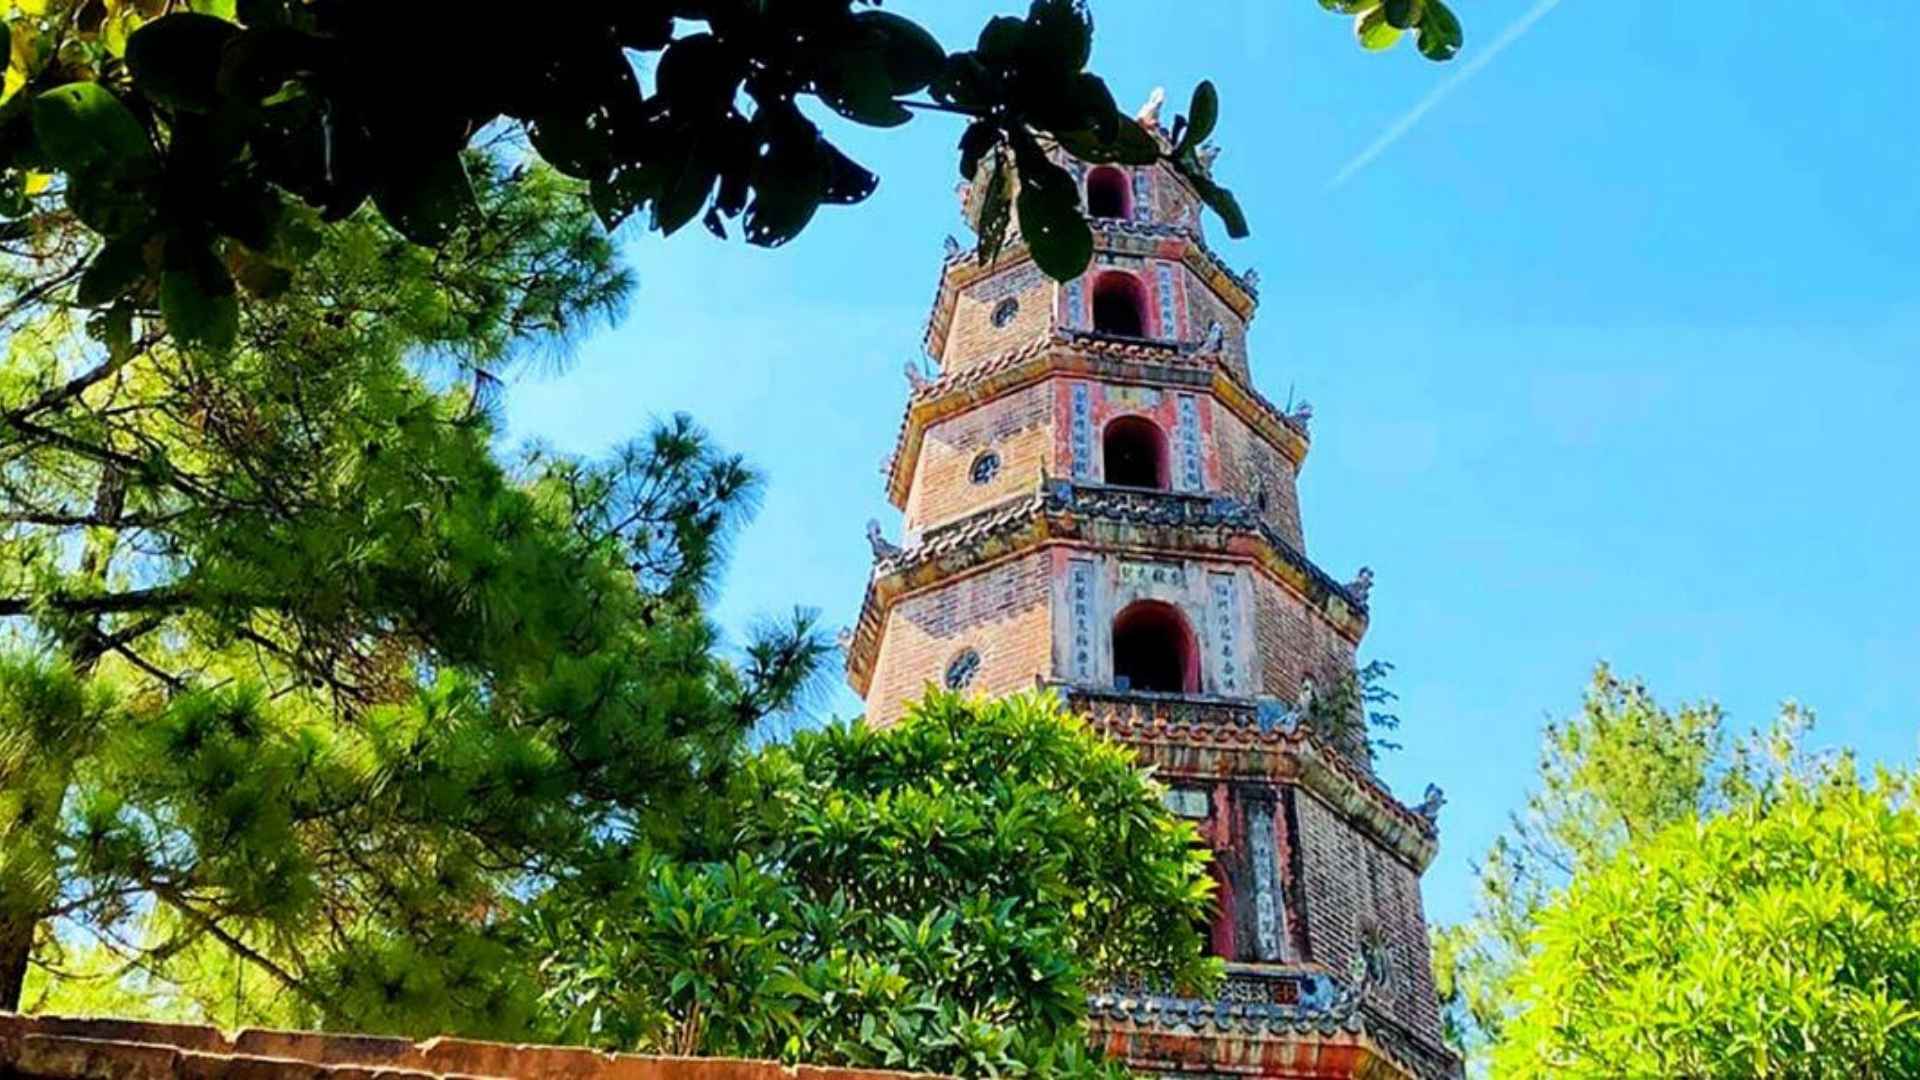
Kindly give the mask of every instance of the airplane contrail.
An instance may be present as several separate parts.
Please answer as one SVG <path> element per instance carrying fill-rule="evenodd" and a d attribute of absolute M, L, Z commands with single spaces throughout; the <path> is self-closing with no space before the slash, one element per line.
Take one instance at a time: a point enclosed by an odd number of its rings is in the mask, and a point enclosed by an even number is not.
<path fill-rule="evenodd" d="M 1392 124 L 1372 143 L 1340 169 L 1326 185 L 1327 192 L 1338 189 L 1353 176 L 1370 164 L 1417 125 L 1426 115 L 1521 37 L 1562 2 L 1562 0 L 1541 0 L 1498 35 L 1485 49 L 1471 56 L 1464 65 L 1439 84 L 1422 100 Z"/>

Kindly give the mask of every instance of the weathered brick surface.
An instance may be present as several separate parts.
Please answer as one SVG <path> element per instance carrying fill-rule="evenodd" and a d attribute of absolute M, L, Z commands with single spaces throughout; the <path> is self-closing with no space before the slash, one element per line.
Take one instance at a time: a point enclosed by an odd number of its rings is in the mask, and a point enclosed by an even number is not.
<path fill-rule="evenodd" d="M 1316 687 L 1328 687 L 1354 667 L 1354 647 L 1296 595 L 1265 576 L 1255 575 L 1256 632 L 1260 651 L 1262 692 L 1291 701 L 1297 698 L 1303 679 L 1311 677 Z"/>
<path fill-rule="evenodd" d="M 919 1074 L 782 1065 L 764 1061 L 606 1054 L 582 1049 L 442 1039 L 416 1043 L 401 1039 L 299 1032 L 246 1030 L 230 1035 L 209 1027 L 119 1020 L 29 1016 L 0 1013 L 0 1076 L 39 1080 L 256 1080 L 298 1078 L 317 1080 L 401 1080 L 405 1078 L 527 1078 L 533 1080 L 907 1080 Z"/>
<path fill-rule="evenodd" d="M 1044 470 L 1052 469 L 1054 403 L 1052 385 L 1043 381 L 931 425 L 920 450 L 906 512 L 908 536 L 991 506 L 1017 494 L 1034 491 Z M 999 472 L 986 484 L 974 484 L 971 474 L 976 459 L 989 450 L 1000 458 Z"/>
<path fill-rule="evenodd" d="M 1220 489 L 1249 505 L 1263 506 L 1262 517 L 1297 549 L 1306 553 L 1298 503 L 1297 472 L 1292 462 L 1272 444 L 1255 432 L 1227 408 L 1214 408 L 1212 426 L 1217 454 Z"/>
<path fill-rule="evenodd" d="M 1190 277 L 1185 293 L 1187 323 L 1193 328 L 1192 338 L 1198 340 L 1204 337 L 1213 323 L 1218 322 L 1222 327 L 1224 352 L 1228 365 L 1246 379 L 1248 375 L 1247 326 L 1240 316 L 1232 310 L 1202 281 Z"/>
<path fill-rule="evenodd" d="M 1385 986 L 1371 990 L 1384 999 L 1391 1013 L 1417 1032 L 1439 1042 L 1440 1026 L 1434 991 L 1430 953 L 1416 873 L 1351 826 L 1310 792 L 1294 788 L 1289 796 L 1293 802 L 1291 820 L 1298 825 L 1298 880 L 1290 882 L 1291 890 L 1306 911 L 1305 946 L 1307 957 L 1339 973 L 1355 972 L 1363 963 L 1363 947 L 1370 935 L 1379 935 L 1386 945 L 1390 974 Z"/>
<path fill-rule="evenodd" d="M 958 371 L 1031 341 L 1051 330 L 1056 303 L 1056 285 L 1029 261 L 1023 259 L 1008 268 L 962 288 L 956 298 L 951 322 L 939 360 L 944 373 Z M 1003 326 L 994 326 L 992 316 L 1003 300 L 1012 298 L 1019 307 L 1011 321 Z"/>
<path fill-rule="evenodd" d="M 1051 671 L 1052 660 L 1049 555 L 1037 550 L 903 598 L 891 609 L 866 709 L 869 721 L 885 724 L 898 719 L 908 701 L 921 695 L 929 684 L 939 685 L 952 658 L 969 648 L 979 651 L 982 666 L 967 690 L 996 696 L 1031 688 Z"/>

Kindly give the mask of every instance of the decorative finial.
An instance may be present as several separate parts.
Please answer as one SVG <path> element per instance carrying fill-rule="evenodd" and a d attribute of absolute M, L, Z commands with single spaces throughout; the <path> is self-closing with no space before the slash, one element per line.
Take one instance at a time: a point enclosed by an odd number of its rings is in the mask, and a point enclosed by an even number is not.
<path fill-rule="evenodd" d="M 1222 147 L 1212 143 L 1207 143 L 1199 148 L 1197 152 L 1198 163 L 1203 174 L 1211 177 L 1213 165 L 1222 152 Z"/>
<path fill-rule="evenodd" d="M 1243 275 L 1243 280 L 1249 289 L 1257 290 L 1260 282 L 1260 273 L 1258 269 L 1250 267 Z"/>
<path fill-rule="evenodd" d="M 1417 814 L 1431 823 L 1437 821 L 1438 813 L 1447 801 L 1443 790 L 1436 784 L 1429 783 L 1426 788 L 1423 801 L 1413 808 Z"/>
<path fill-rule="evenodd" d="M 951 234 L 946 234 L 944 241 L 944 247 L 946 255 L 950 258 L 957 257 L 962 253 L 964 249 L 961 243 Z"/>
<path fill-rule="evenodd" d="M 1302 429 L 1308 427 L 1314 415 L 1314 409 L 1309 401 L 1302 399 L 1291 411 L 1286 414 L 1286 418 Z"/>
<path fill-rule="evenodd" d="M 1149 98 L 1136 115 L 1136 120 L 1144 127 L 1151 131 L 1157 131 L 1161 128 L 1160 115 L 1166 99 L 1165 87 L 1155 87 Z"/>
<path fill-rule="evenodd" d="M 876 519 L 870 519 L 867 525 L 867 537 L 875 559 L 891 558 L 902 554 L 902 549 L 885 539 L 880 522 Z"/>
<path fill-rule="evenodd" d="M 843 651 L 849 650 L 854 642 L 855 634 L 853 628 L 842 626 L 836 634 L 835 640 L 837 647 Z"/>
<path fill-rule="evenodd" d="M 1369 603 L 1370 593 L 1374 583 L 1374 573 L 1371 568 L 1363 566 L 1358 572 L 1356 578 L 1347 585 L 1347 591 L 1363 606 Z"/>
<path fill-rule="evenodd" d="M 930 381 L 921 369 L 919 363 L 910 359 L 904 365 L 903 370 L 912 390 L 916 392 L 929 385 Z"/>
<path fill-rule="evenodd" d="M 1312 677 L 1308 676 L 1302 679 L 1299 691 L 1295 702 L 1296 714 L 1303 718 L 1310 716 L 1312 711 L 1315 697 Z"/>

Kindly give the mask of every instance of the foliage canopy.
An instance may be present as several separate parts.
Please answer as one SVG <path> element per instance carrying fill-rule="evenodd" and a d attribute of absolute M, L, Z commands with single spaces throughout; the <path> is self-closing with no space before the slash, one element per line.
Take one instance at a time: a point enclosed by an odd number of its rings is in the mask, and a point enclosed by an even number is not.
<path fill-rule="evenodd" d="M 1033 0 L 1028 16 L 991 19 L 971 49 L 950 53 L 918 23 L 860 0 L 770 4 L 752 0 L 628 0 L 620 5 L 560 4 L 509 21 L 452 0 L 8 0 L 0 54 L 8 59 L 0 100 L 0 219 L 16 216 L 28 196 L 51 182 L 102 243 L 82 293 L 89 306 L 159 308 L 179 342 L 226 347 L 235 337 L 235 288 L 273 292 L 307 258 L 288 208 L 301 204 L 339 221 L 371 200 L 394 228 L 419 244 L 441 245 L 480 207 L 462 152 L 481 133 L 514 124 L 550 166 L 586 183 L 593 206 L 609 227 L 642 212 L 653 229 L 669 235 L 695 219 L 720 236 L 738 218 L 749 243 L 778 247 L 800 234 L 821 206 L 857 203 L 871 195 L 878 178 L 841 152 L 800 108 L 809 97 L 854 123 L 889 128 L 909 121 L 914 107 L 958 113 L 970 120 L 960 140 L 962 175 L 971 180 L 983 159 L 1009 153 L 1022 175 L 1018 221 L 1039 265 L 1058 278 L 1077 276 L 1091 254 L 1076 191 L 1039 142 L 1054 139 L 1089 160 L 1171 161 L 1240 236 L 1246 228 L 1232 196 L 1213 182 L 1197 153 L 1219 115 L 1212 86 L 1199 87 L 1168 151 L 1125 118 L 1101 78 L 1088 72 L 1093 24 L 1082 0 Z M 1460 25 L 1441 0 L 1320 0 L 1324 8 L 1353 15 L 1362 44 L 1381 49 L 1410 29 L 1427 57 L 1447 60 L 1460 47 Z M 1000 249 L 1005 216 L 980 245 L 983 259 Z"/>
<path fill-rule="evenodd" d="M 410 244 L 371 212 L 313 229 L 308 268 L 275 299 L 241 305 L 230 350 L 185 350 L 146 317 L 109 327 L 70 305 L 91 238 L 56 207 L 34 217 L 27 245 L 0 272 L 65 285 L 10 308 L 0 405 L 0 779 L 0 1005 L 17 1001 L 28 957 L 58 967 L 75 929 L 119 945 L 123 962 L 160 973 L 212 942 L 245 959 L 315 1022 L 410 1030 L 516 1031 L 530 1013 L 530 1000 L 500 979 L 506 900 L 591 854 L 605 833 L 666 837 L 698 826 L 746 731 L 793 696 L 825 648 L 804 624 L 751 645 L 742 664 L 724 662 L 700 605 L 729 531 L 751 507 L 758 480 L 738 459 L 716 452 L 684 417 L 596 463 L 534 450 L 512 469 L 496 460 L 488 401 L 494 371 L 619 307 L 628 283 L 571 182 L 542 167 L 516 174 L 473 156 L 479 216 L 435 252 Z"/>
<path fill-rule="evenodd" d="M 1202 928 L 1212 901 L 1207 855 L 1193 826 L 1163 808 L 1160 790 L 1128 752 L 1098 737 L 1048 696 L 1024 695 L 993 702 L 934 693 L 891 729 L 842 724 L 763 751 L 742 772 L 731 858 L 676 862 L 644 848 L 597 874 L 565 883 L 537 901 L 530 919 L 548 961 L 549 995 L 568 1039 L 687 1053 L 783 1056 L 816 1064 L 866 1065 L 964 1075 L 1105 1075 L 1111 1067 L 1089 1056 L 1083 1022 L 1087 992 L 1133 973 L 1204 991 L 1218 983 L 1219 961 L 1204 956 Z"/>
<path fill-rule="evenodd" d="M 1920 1075 L 1920 813 L 1913 778 L 1888 775 L 1863 783 L 1847 762 L 1815 777 L 1789 777 L 1730 812 L 1677 823 L 1635 842 L 1619 856 L 1575 878 L 1571 887 L 1539 913 L 1533 951 L 1510 980 L 1515 1012 L 1493 1057 L 1500 1075 L 1593 1077 L 1634 1076 L 1898 1077 Z"/>

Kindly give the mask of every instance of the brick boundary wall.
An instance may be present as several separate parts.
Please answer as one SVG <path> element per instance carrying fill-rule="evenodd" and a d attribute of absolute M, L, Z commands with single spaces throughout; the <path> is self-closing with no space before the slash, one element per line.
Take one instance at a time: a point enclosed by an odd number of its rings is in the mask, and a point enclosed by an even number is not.
<path fill-rule="evenodd" d="M 416 1043 L 401 1038 L 247 1029 L 230 1034 L 211 1027 L 112 1019 L 85 1019 L 0 1013 L 0 1077 L 52 1080 L 259 1080 L 282 1077 L 309 1080 L 410 1080 L 436 1077 L 616 1080 L 930 1080 L 921 1074 L 785 1065 L 773 1062 L 715 1058 L 685 1058 L 610 1054 L 579 1048 L 494 1043 L 445 1038 Z"/>

